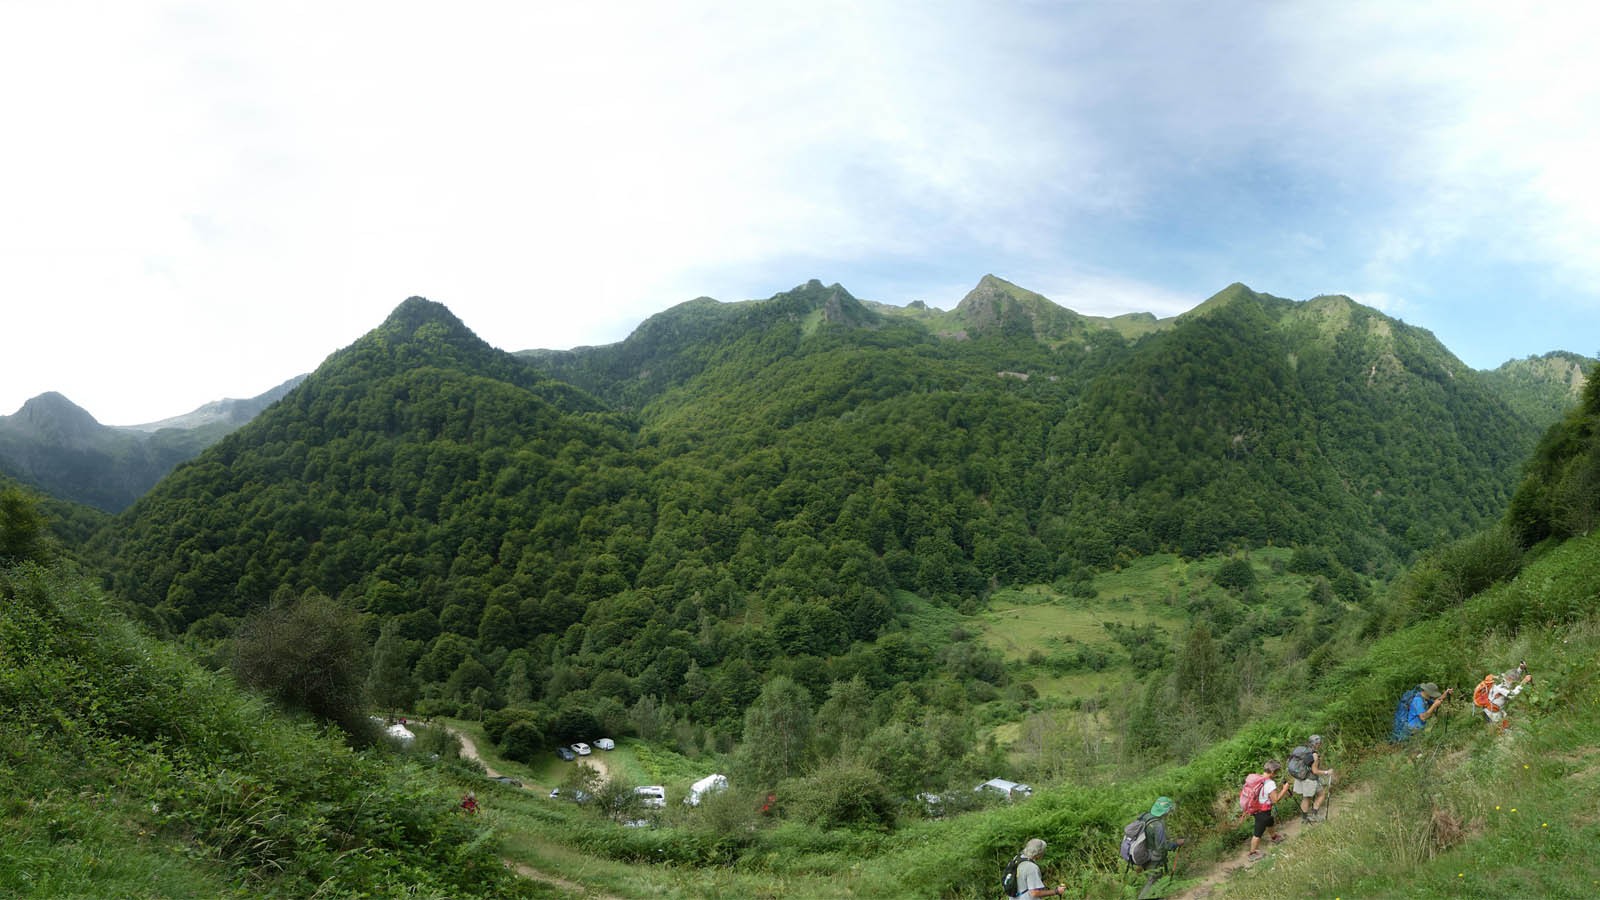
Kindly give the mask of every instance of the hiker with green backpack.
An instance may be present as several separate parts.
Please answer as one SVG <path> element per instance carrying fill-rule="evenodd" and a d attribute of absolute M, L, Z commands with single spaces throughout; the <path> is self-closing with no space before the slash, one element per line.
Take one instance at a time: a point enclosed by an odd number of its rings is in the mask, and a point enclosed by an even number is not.
<path fill-rule="evenodd" d="M 1138 895 L 1138 900 L 1152 900 L 1154 887 L 1164 875 L 1170 877 L 1171 873 L 1167 865 L 1168 854 L 1184 844 L 1184 839 L 1169 839 L 1164 818 L 1175 806 L 1170 798 L 1163 796 L 1157 798 L 1148 813 L 1143 813 L 1125 827 L 1119 853 L 1130 868 L 1149 872 L 1146 882 Z"/>

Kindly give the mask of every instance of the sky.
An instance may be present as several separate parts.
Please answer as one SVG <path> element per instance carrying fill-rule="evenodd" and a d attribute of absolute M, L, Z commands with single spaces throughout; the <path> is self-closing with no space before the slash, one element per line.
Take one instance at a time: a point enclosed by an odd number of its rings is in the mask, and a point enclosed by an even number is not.
<path fill-rule="evenodd" d="M 1480 369 L 1558 349 L 1600 356 L 1600 9 L 1577 3 L 1149 2 L 559 2 L 110 2 L 0 0 L 0 415 L 55 390 L 112 426 L 159 421 L 223 397 L 249 398 L 316 367 L 416 294 L 442 303 L 483 339 L 501 349 L 563 348 L 619 342 L 648 316 L 702 295 L 725 301 L 765 298 L 816 278 L 872 301 L 951 308 L 989 272 L 1087 315 L 1180 314 L 1233 282 L 1293 300 L 1340 293 L 1432 333 L 1467 365 Z"/>

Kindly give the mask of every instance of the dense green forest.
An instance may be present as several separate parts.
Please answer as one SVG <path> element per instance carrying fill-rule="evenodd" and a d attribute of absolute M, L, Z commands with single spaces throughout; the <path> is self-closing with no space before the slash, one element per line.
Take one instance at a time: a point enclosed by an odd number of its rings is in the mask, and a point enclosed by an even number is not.
<path fill-rule="evenodd" d="M 728 750 L 741 732 L 743 714 L 766 679 L 787 676 L 818 700 L 857 677 L 876 692 L 911 683 L 927 698 L 939 683 L 978 703 L 1006 681 L 1003 670 L 906 626 L 919 601 L 972 613 L 1003 585 L 1080 583 L 1092 573 L 1159 551 L 1194 557 L 1267 546 L 1317 548 L 1322 572 L 1344 603 L 1362 602 L 1367 578 L 1388 576 L 1419 548 L 1478 527 L 1508 499 L 1517 463 L 1538 434 L 1425 334 L 1336 297 L 1299 304 L 1232 287 L 1180 320 L 1131 340 L 1106 321 L 1042 320 L 1036 300 L 987 289 L 984 315 L 965 309 L 959 339 L 814 282 L 766 301 L 724 305 L 699 300 L 654 317 L 620 346 L 519 359 L 486 346 L 442 307 L 415 297 L 253 422 L 178 470 L 95 541 L 113 592 L 158 632 L 214 643 L 275 600 L 318 592 L 395 626 L 427 710 L 521 709 L 549 741 L 576 739 L 600 722 L 621 732 L 640 703 L 692 724 L 690 745 Z"/>

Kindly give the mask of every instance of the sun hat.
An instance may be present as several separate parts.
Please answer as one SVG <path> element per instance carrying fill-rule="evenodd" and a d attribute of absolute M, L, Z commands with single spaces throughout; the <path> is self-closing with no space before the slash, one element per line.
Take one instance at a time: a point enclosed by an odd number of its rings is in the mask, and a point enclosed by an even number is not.
<path fill-rule="evenodd" d="M 1158 817 L 1167 814 L 1173 807 L 1173 802 L 1169 797 L 1161 796 L 1153 804 L 1150 811 L 1150 815 Z"/>
<path fill-rule="evenodd" d="M 1419 692 L 1426 698 L 1431 700 L 1436 699 L 1441 696 L 1441 691 L 1436 683 L 1429 682 L 1419 685 Z"/>

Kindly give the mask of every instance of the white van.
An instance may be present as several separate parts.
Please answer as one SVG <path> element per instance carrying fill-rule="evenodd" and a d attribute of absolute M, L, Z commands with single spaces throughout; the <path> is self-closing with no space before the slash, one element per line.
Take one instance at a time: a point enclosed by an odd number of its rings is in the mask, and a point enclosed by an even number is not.
<path fill-rule="evenodd" d="M 649 785 L 635 787 L 635 793 L 642 798 L 642 804 L 647 807 L 664 808 L 666 804 L 666 793 L 664 787 L 659 785 Z"/>
<path fill-rule="evenodd" d="M 720 774 L 711 774 L 697 781 L 693 784 L 684 800 L 685 805 L 698 806 L 704 797 L 710 794 L 726 790 L 728 786 L 727 778 Z"/>

